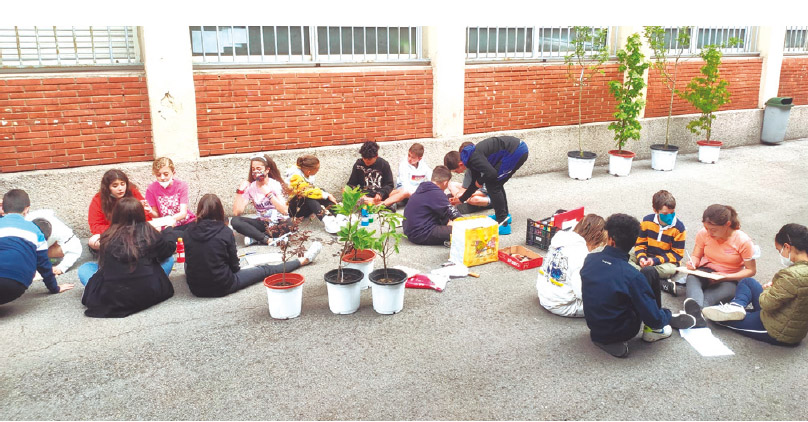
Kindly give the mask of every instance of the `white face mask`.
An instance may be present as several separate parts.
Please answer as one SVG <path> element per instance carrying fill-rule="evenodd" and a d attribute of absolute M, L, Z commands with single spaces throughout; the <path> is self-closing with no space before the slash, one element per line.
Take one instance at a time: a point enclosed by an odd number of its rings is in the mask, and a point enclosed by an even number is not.
<path fill-rule="evenodd" d="M 784 245 L 779 251 L 778 249 L 780 261 L 782 266 L 787 267 L 793 265 L 793 261 L 791 261 L 790 257 L 783 257 L 782 253 L 784 249 Z"/>
<path fill-rule="evenodd" d="M 159 184 L 164 188 L 166 188 L 171 184 L 172 180 L 169 180 L 164 182 L 162 181 L 158 181 Z"/>

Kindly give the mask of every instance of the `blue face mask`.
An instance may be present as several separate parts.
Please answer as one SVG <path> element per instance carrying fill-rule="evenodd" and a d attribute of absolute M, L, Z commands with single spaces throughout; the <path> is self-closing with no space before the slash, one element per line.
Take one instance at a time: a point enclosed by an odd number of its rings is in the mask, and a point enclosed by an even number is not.
<path fill-rule="evenodd" d="M 675 217 L 675 211 L 674 213 L 666 214 L 658 214 L 659 221 L 666 226 L 668 226 L 672 224 Z"/>

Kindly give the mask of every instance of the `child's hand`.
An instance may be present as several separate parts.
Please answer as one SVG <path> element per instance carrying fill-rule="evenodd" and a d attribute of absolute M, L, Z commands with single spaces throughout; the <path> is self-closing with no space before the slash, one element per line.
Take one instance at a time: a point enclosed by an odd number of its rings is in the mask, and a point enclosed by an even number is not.
<path fill-rule="evenodd" d="M 453 196 L 454 197 L 449 198 L 450 205 L 456 205 L 460 204 L 460 200 L 457 198 Z"/>
<path fill-rule="evenodd" d="M 57 268 L 53 268 L 52 273 L 53 271 L 54 275 L 60 275 L 64 273 L 61 270 Z"/>
<path fill-rule="evenodd" d="M 645 267 L 653 265 L 653 260 L 649 258 L 640 258 L 639 263 L 641 267 Z"/>
<path fill-rule="evenodd" d="M 71 283 L 67 283 L 65 284 L 59 285 L 59 289 L 58 293 L 61 293 L 74 288 L 75 285 Z"/>
<path fill-rule="evenodd" d="M 240 185 L 238 189 L 238 190 L 242 191 L 246 190 L 249 186 L 250 184 L 248 180 L 243 180 Z"/>
<path fill-rule="evenodd" d="M 99 238 L 100 240 L 100 234 L 95 234 L 89 238 L 88 243 L 91 248 L 97 250 L 100 248 L 100 243 Z"/>
<path fill-rule="evenodd" d="M 763 289 L 766 289 L 772 286 L 772 282 L 771 281 L 763 285 L 762 286 Z"/>
<path fill-rule="evenodd" d="M 697 268 L 691 263 L 693 262 L 687 262 L 685 267 L 691 270 L 695 270 Z"/>

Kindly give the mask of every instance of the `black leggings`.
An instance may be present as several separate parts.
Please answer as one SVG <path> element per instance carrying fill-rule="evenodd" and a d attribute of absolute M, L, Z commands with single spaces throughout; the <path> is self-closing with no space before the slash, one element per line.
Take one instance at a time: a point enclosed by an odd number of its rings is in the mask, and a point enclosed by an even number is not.
<path fill-rule="evenodd" d="M 319 199 L 315 199 L 296 196 L 289 201 L 289 213 L 290 217 L 299 217 L 304 218 L 313 214 L 321 221 L 326 214 L 324 207 L 329 207 L 336 204 L 327 198 Z"/>
<path fill-rule="evenodd" d="M 231 219 L 231 225 L 235 231 L 245 236 L 264 244 L 268 243 L 268 238 L 276 238 L 291 231 L 294 224 L 291 219 L 284 220 L 274 225 L 270 225 L 268 222 L 255 218 L 236 216 Z"/>
<path fill-rule="evenodd" d="M 521 155 L 513 166 L 513 169 L 509 176 L 508 176 L 502 180 L 491 182 L 486 182 L 485 186 L 486 186 L 490 200 L 490 203 L 495 210 L 496 222 L 501 223 L 507 219 L 509 212 L 506 193 L 504 187 L 504 185 L 513 175 L 526 161 L 528 157 L 528 151 Z"/>
<path fill-rule="evenodd" d="M 645 277 L 649 284 L 654 294 L 656 303 L 659 308 L 662 308 L 661 301 L 661 282 L 660 278 L 659 273 L 653 266 L 646 266 L 648 267 L 643 267 L 640 271 Z"/>
<path fill-rule="evenodd" d="M 0 305 L 13 301 L 20 297 L 27 289 L 27 287 L 21 283 L 15 280 L 7 278 L 0 278 Z"/>
<path fill-rule="evenodd" d="M 299 268 L 301 264 L 299 259 L 293 259 L 283 264 L 265 265 L 261 265 L 249 268 L 243 269 L 235 273 L 235 281 L 228 294 L 235 292 L 262 281 L 267 277 L 273 274 L 278 274 L 284 272 L 291 272 Z"/>

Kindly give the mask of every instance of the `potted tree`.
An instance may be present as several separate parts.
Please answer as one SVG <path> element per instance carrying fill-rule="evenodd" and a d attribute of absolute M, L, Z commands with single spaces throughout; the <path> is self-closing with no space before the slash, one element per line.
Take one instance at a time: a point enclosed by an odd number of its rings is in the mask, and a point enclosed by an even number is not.
<path fill-rule="evenodd" d="M 374 310 L 381 314 L 395 314 L 403 309 L 406 275 L 404 271 L 388 267 L 388 258 L 394 253 L 399 253 L 399 245 L 401 240 L 405 235 L 396 231 L 405 217 L 398 214 L 382 208 L 378 215 L 380 230 L 379 236 L 375 239 L 374 248 L 382 258 L 383 268 L 372 271 L 370 275 L 370 280 L 372 284 L 372 299 Z"/>
<path fill-rule="evenodd" d="M 651 144 L 651 165 L 654 170 L 665 171 L 670 171 L 674 169 L 675 163 L 679 148 L 678 146 L 670 145 L 670 125 L 675 95 L 678 91 L 676 87 L 679 62 L 685 51 L 689 50 L 691 26 L 680 27 L 676 30 L 675 45 L 670 46 L 665 42 L 666 32 L 662 26 L 647 26 L 644 33 L 646 39 L 654 54 L 654 60 L 652 66 L 659 71 L 660 79 L 664 87 L 670 92 L 670 96 L 664 144 Z M 667 55 L 671 50 L 674 54 Z M 672 63 L 667 59 L 673 58 Z"/>
<path fill-rule="evenodd" d="M 584 151 L 582 143 L 582 123 L 584 86 L 598 73 L 604 73 L 600 66 L 608 59 L 608 51 L 606 42 L 607 31 L 586 26 L 577 26 L 573 28 L 574 33 L 571 42 L 573 48 L 570 54 L 566 55 L 564 59 L 567 66 L 567 76 L 577 88 L 578 118 L 578 151 L 568 151 L 568 171 L 570 179 L 587 180 L 591 178 L 596 158 L 596 153 L 589 151 Z"/>
<path fill-rule="evenodd" d="M 281 251 L 283 269 L 282 273 L 270 275 L 264 279 L 264 284 L 267 289 L 267 296 L 269 311 L 272 318 L 279 319 L 287 319 L 294 318 L 300 315 L 302 306 L 302 286 L 304 279 L 302 274 L 286 272 L 286 261 L 291 258 L 303 256 L 305 252 L 304 244 L 310 236 L 310 231 L 299 230 L 298 222 L 294 221 L 292 231 L 280 237 L 275 243 Z M 271 236 L 275 237 L 276 233 L 272 233 L 273 226 L 266 230 Z"/>
<path fill-rule="evenodd" d="M 360 283 L 365 276 L 361 270 L 348 267 L 349 263 L 353 260 L 363 261 L 362 251 L 366 248 L 370 248 L 373 244 L 373 238 L 375 233 L 364 228 L 356 217 L 362 206 L 361 199 L 364 194 L 357 186 L 356 188 L 346 188 L 343 192 L 342 202 L 332 208 L 334 212 L 347 217 L 347 223 L 341 227 L 337 234 L 342 246 L 340 250 L 338 268 L 327 272 L 324 277 L 327 284 L 329 307 L 332 312 L 338 314 L 351 314 L 359 308 L 361 288 Z M 371 262 L 375 255 L 371 249 Z"/>
<path fill-rule="evenodd" d="M 635 153 L 623 149 L 629 140 L 639 140 L 641 127 L 639 116 L 645 103 L 641 97 L 643 89 L 646 85 L 643 76 L 649 65 L 644 59 L 641 49 L 640 35 L 636 33 L 628 37 L 625 48 L 617 51 L 618 71 L 623 73 L 623 81 L 609 81 L 610 91 L 618 102 L 614 116 L 616 120 L 607 127 L 615 133 L 614 139 L 617 150 L 610 150 L 609 173 L 618 176 L 628 176 Z"/>
<path fill-rule="evenodd" d="M 700 70 L 703 77 L 695 77 L 689 82 L 680 96 L 701 112 L 700 116 L 689 122 L 687 128 L 693 133 L 697 135 L 705 134 L 706 138 L 696 142 L 699 146 L 699 161 L 706 163 L 714 163 L 718 161 L 720 149 L 724 142 L 711 139 L 712 131 L 711 124 L 716 117 L 714 113 L 722 106 L 730 102 L 729 82 L 720 77 L 719 68 L 723 54 L 717 45 L 707 45 L 701 49 L 700 56 L 705 63 Z M 730 39 L 730 45 L 737 43 L 737 39 Z"/>

